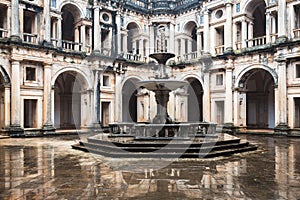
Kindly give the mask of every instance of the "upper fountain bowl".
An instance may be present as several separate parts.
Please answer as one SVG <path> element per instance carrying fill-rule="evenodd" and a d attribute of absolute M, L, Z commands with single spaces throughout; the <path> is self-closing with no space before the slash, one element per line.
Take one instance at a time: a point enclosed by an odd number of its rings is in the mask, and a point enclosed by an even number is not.
<path fill-rule="evenodd" d="M 149 57 L 153 58 L 154 59 L 160 64 L 161 64 L 165 65 L 167 61 L 171 58 L 175 57 L 175 54 L 171 53 L 162 52 L 158 53 L 154 53 L 149 55 Z"/>

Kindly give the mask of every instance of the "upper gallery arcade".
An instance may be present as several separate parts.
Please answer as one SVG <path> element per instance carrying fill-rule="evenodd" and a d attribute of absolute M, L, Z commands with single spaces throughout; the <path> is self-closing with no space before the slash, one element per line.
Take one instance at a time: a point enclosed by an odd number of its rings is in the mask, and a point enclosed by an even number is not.
<path fill-rule="evenodd" d="M 300 123 L 300 63 L 299 59 L 300 23 L 300 2 L 287 0 L 126 0 L 119 1 L 114 0 L 2 0 L 0 4 L 0 47 L 1 53 L 0 62 L 1 84 L 0 127 L 2 131 L 21 132 L 30 130 L 47 133 L 60 128 L 78 128 L 87 129 L 98 124 L 105 126 L 110 123 L 118 121 L 146 121 L 151 118 L 153 95 L 146 91 L 134 88 L 134 84 L 140 80 L 149 79 L 150 69 L 147 64 L 152 62 L 148 55 L 155 52 L 172 52 L 177 56 L 167 63 L 173 66 L 170 78 L 189 81 L 191 86 L 186 92 L 177 91 L 172 94 L 169 105 L 170 113 L 176 119 L 184 121 L 202 120 L 216 122 L 229 128 L 237 130 L 245 128 L 269 128 L 282 133 L 296 133 Z M 193 112 L 192 102 L 197 102 L 197 113 Z M 164 43 L 162 50 L 160 43 Z"/>

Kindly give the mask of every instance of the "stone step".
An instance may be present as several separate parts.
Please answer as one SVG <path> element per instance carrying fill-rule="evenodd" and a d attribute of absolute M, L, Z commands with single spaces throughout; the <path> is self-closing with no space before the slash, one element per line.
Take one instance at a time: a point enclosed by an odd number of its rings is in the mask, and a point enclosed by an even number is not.
<path fill-rule="evenodd" d="M 184 152 L 184 153 L 161 151 L 163 152 L 157 151 L 159 152 L 130 152 L 130 153 L 121 149 L 115 148 L 114 149 L 98 148 L 93 147 L 93 145 L 88 146 L 84 146 L 83 144 L 72 145 L 73 148 L 81 150 L 86 151 L 108 157 L 117 158 L 210 158 L 222 156 L 228 156 L 236 153 L 240 153 L 257 150 L 257 147 L 253 145 L 249 145 L 248 143 L 245 143 L 240 146 L 232 146 L 228 148 L 230 149 L 222 149 L 211 151 L 205 152 L 205 150 L 203 150 L 199 152 Z"/>

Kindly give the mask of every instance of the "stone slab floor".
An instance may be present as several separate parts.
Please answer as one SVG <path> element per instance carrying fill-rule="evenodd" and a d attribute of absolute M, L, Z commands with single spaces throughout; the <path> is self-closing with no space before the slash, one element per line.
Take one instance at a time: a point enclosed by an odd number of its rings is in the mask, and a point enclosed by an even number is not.
<path fill-rule="evenodd" d="M 242 135 L 241 138 L 246 138 L 252 143 L 258 144 L 260 150 L 254 153 L 239 154 L 231 157 L 208 160 L 192 161 L 187 160 L 176 162 L 169 160 L 123 160 L 102 158 L 91 154 L 71 149 L 70 145 L 77 142 L 79 136 L 65 136 L 42 138 L 0 139 L 0 199 L 80 199 L 193 199 L 300 199 L 300 138 L 249 136 Z"/>

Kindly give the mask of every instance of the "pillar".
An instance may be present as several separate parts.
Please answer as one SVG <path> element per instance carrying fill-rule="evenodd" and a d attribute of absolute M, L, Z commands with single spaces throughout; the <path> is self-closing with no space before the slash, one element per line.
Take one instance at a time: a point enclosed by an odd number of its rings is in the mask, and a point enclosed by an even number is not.
<path fill-rule="evenodd" d="M 173 53 L 175 53 L 175 24 L 171 23 L 170 24 L 169 35 L 169 39 L 168 52 Z"/>
<path fill-rule="evenodd" d="M 253 24 L 254 26 L 253 22 L 249 22 L 248 25 L 248 40 L 253 39 Z M 254 45 L 253 41 L 249 41 L 248 43 L 248 47 L 254 46 L 255 44 Z"/>
<path fill-rule="evenodd" d="M 122 33 L 123 41 L 123 53 L 127 53 L 127 33 L 126 31 L 123 35 Z"/>
<path fill-rule="evenodd" d="M 76 26 L 74 32 L 74 34 L 75 44 L 76 42 L 75 46 L 75 50 L 78 51 L 80 50 L 79 46 L 80 40 L 79 36 L 80 37 L 79 31 L 80 27 L 78 26 Z"/>
<path fill-rule="evenodd" d="M 121 52 L 121 36 L 122 38 L 121 31 L 121 14 L 118 10 L 116 17 L 117 32 L 116 37 L 117 42 L 116 53 L 118 56 Z"/>
<path fill-rule="evenodd" d="M 247 40 L 246 42 L 247 38 L 247 22 L 244 18 L 242 21 L 242 31 L 241 29 L 242 35 L 242 48 L 247 48 Z"/>
<path fill-rule="evenodd" d="M 181 57 L 182 56 L 185 54 L 186 54 L 185 48 L 186 49 L 185 45 L 186 45 L 185 41 L 186 39 L 185 38 L 181 38 L 181 51 L 180 49 L 181 53 Z"/>
<path fill-rule="evenodd" d="M 225 51 L 231 51 L 233 50 L 232 45 L 232 5 L 231 0 L 227 0 L 226 3 L 226 15 L 225 32 Z"/>
<path fill-rule="evenodd" d="M 60 16 L 57 20 L 57 41 L 58 39 L 57 45 L 58 47 L 62 47 L 62 19 Z"/>
<path fill-rule="evenodd" d="M 198 29 L 197 31 L 197 57 L 200 57 L 202 48 L 202 46 L 201 41 L 202 43 L 201 37 L 201 33 Z"/>
<path fill-rule="evenodd" d="M 144 42 L 143 44 L 143 39 L 140 39 L 139 42 L 139 53 L 141 56 L 141 60 L 144 60 L 142 59 L 144 55 L 143 52 L 143 48 L 144 44 L 143 46 Z"/>
<path fill-rule="evenodd" d="M 225 88 L 226 86 L 225 93 L 225 114 L 224 123 L 227 124 L 232 124 L 233 114 L 233 103 L 232 86 L 232 75 L 233 65 L 233 61 L 232 59 L 228 59 L 227 62 L 225 80 Z"/>
<path fill-rule="evenodd" d="M 5 127 L 9 127 L 10 125 L 10 117 L 11 119 L 10 115 L 11 101 L 10 97 L 11 95 L 11 88 L 9 87 L 5 87 L 4 90 L 4 115 L 5 113 L 4 119 L 4 123 Z"/>
<path fill-rule="evenodd" d="M 11 39 L 13 40 L 20 41 L 20 31 L 19 14 L 19 0 L 12 0 L 11 3 Z"/>
<path fill-rule="evenodd" d="M 237 23 L 234 23 L 233 26 L 233 31 L 232 29 L 233 34 L 233 38 L 231 39 L 233 39 L 232 44 L 233 49 L 239 49 L 237 45 L 238 40 L 237 37 L 237 31 L 238 31 L 237 27 Z"/>
<path fill-rule="evenodd" d="M 99 6 L 95 6 L 94 11 L 94 37 L 93 35 L 94 41 L 94 46 L 93 51 L 99 53 L 100 53 L 101 47 L 101 34 L 100 23 L 99 25 L 100 21 L 100 8 Z"/>
<path fill-rule="evenodd" d="M 203 97 L 203 121 L 210 122 L 211 120 L 211 107 L 210 90 L 210 74 L 208 70 L 205 70 L 204 74 L 204 78 L 203 89 L 204 90 Z M 208 68 L 208 66 L 205 67 Z"/>
<path fill-rule="evenodd" d="M 51 69 L 52 65 L 48 63 L 45 63 L 44 66 L 44 75 L 43 86 L 44 90 L 43 99 L 43 128 L 44 134 L 52 134 L 55 132 L 55 128 L 54 128 L 52 119 L 51 118 L 51 107 L 52 101 L 54 101 L 51 96 Z"/>
<path fill-rule="evenodd" d="M 271 42 L 271 27 L 272 29 L 271 20 L 270 11 L 267 11 L 266 14 L 266 28 L 265 26 L 266 30 L 266 42 L 267 44 Z"/>
<path fill-rule="evenodd" d="M 286 60 L 283 58 L 278 57 L 277 61 L 278 79 L 278 85 L 277 92 L 275 92 L 275 121 L 276 123 L 275 132 L 278 132 L 282 134 L 287 134 L 288 129 L 287 122 L 287 95 L 286 70 Z"/>
<path fill-rule="evenodd" d="M 153 26 L 150 26 L 150 37 L 149 50 L 149 54 L 150 54 L 155 52 L 155 48 L 154 50 L 155 46 L 154 43 L 155 43 L 154 28 Z"/>
<path fill-rule="evenodd" d="M 208 9 L 206 8 L 204 12 L 204 51 L 205 53 L 209 53 L 210 47 L 209 48 L 209 44 L 210 40 L 209 42 L 210 36 L 209 38 L 210 33 L 209 24 L 209 13 L 210 13 Z"/>
<path fill-rule="evenodd" d="M 277 42 L 282 43 L 280 42 L 285 42 L 287 38 L 287 11 L 286 0 L 279 0 L 278 3 L 278 37 Z"/>
<path fill-rule="evenodd" d="M 45 34 L 44 39 L 44 45 L 50 45 L 51 47 L 51 26 L 50 9 L 50 0 L 44 0 L 44 24 L 45 22 L 44 27 L 45 27 L 44 34 Z"/>
<path fill-rule="evenodd" d="M 20 75 L 20 60 L 13 60 L 11 64 L 11 121 L 10 130 L 9 130 L 11 134 L 23 134 L 23 129 L 21 128 L 20 121 L 21 118 L 20 113 L 21 108 L 20 93 L 20 82 L 21 84 Z"/>
<path fill-rule="evenodd" d="M 80 41 L 82 46 L 81 47 L 81 51 L 86 51 L 86 27 L 83 23 L 80 27 Z"/>
<path fill-rule="evenodd" d="M 290 37 L 293 38 L 294 38 L 294 31 L 293 31 L 296 27 L 295 20 L 290 20 L 290 27 L 289 31 L 290 29 L 290 35 L 291 33 Z M 289 10 L 289 15 L 290 13 L 289 19 L 295 19 L 295 10 L 293 5 L 290 5 Z"/>

